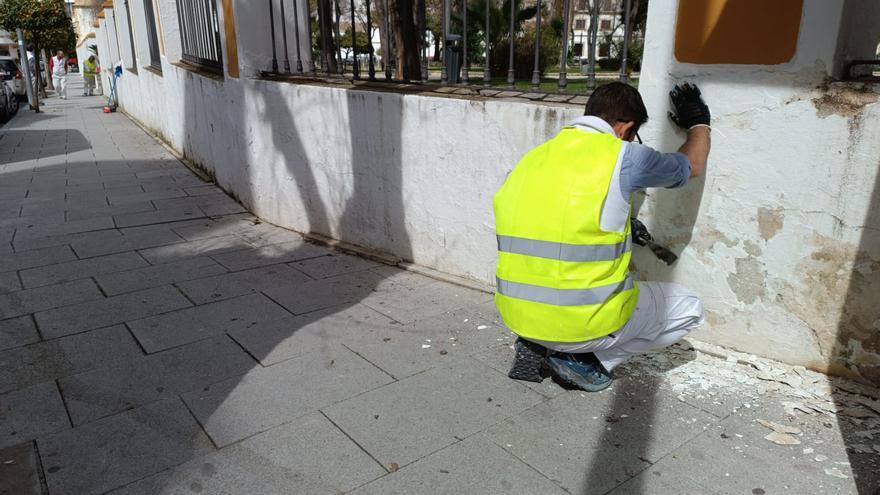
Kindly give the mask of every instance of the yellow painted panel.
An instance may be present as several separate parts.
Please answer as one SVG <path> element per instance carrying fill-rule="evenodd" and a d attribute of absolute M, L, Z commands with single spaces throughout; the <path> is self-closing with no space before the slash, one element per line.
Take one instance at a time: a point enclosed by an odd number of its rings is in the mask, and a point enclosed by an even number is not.
<path fill-rule="evenodd" d="M 239 67 L 237 49 L 237 44 L 232 0 L 222 0 L 222 5 L 224 16 L 224 22 L 225 36 L 227 51 L 227 67 L 228 75 L 232 78 L 239 78 Z"/>
<path fill-rule="evenodd" d="M 675 56 L 678 61 L 699 64 L 752 64 L 769 65 L 785 63 L 791 60 L 795 54 L 803 7 L 803 0 L 679 0 L 675 38 Z"/>

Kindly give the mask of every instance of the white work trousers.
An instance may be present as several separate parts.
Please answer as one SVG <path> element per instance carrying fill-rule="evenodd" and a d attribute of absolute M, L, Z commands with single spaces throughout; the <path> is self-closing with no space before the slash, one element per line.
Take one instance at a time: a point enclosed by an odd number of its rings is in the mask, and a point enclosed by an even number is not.
<path fill-rule="evenodd" d="M 659 282 L 639 282 L 640 292 L 637 305 L 629 321 L 619 330 L 605 337 L 583 342 L 569 343 L 534 341 L 548 348 L 556 351 L 576 354 L 592 352 L 609 372 L 633 356 L 669 346 L 677 342 L 694 329 L 700 326 L 704 322 L 702 302 L 692 291 L 678 284 Z"/>
<path fill-rule="evenodd" d="M 67 75 L 53 75 L 53 85 L 59 97 L 63 98 L 67 97 Z"/>

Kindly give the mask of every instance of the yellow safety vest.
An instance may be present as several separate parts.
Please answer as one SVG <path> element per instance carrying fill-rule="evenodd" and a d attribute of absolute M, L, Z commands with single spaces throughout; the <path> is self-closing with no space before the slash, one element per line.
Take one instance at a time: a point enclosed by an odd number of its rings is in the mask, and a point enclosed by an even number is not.
<path fill-rule="evenodd" d="M 600 217 L 623 142 L 611 134 L 587 132 L 568 126 L 555 137 L 526 154 L 511 173 L 494 198 L 494 208 L 498 248 L 496 305 L 505 323 L 514 333 L 527 338 L 557 342 L 580 342 L 605 336 L 619 329 L 629 320 L 638 299 L 638 287 L 629 274 L 631 252 L 630 221 L 622 232 L 606 232 L 600 228 Z"/>
<path fill-rule="evenodd" d="M 92 76 L 96 75 L 96 69 L 97 67 L 95 63 L 92 63 L 87 60 L 84 63 L 84 69 L 83 74 L 86 76 Z"/>

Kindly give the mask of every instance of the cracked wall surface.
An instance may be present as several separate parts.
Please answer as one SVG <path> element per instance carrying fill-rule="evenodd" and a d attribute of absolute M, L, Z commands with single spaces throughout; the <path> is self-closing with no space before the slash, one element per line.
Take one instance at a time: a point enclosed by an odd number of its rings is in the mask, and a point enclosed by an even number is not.
<path fill-rule="evenodd" d="M 684 191 L 650 191 L 641 210 L 658 239 L 682 254 L 680 262 L 671 269 L 638 252 L 635 259 L 644 277 L 681 282 L 705 296 L 708 324 L 697 333 L 701 339 L 824 371 L 880 384 L 880 156 L 880 84 L 836 82 L 831 77 L 842 14 L 840 2 L 805 1 L 796 57 L 789 63 L 772 66 L 694 65 L 675 61 L 668 26 L 675 24 L 676 0 L 656 0 L 650 6 L 645 56 L 640 89 L 652 115 L 661 116 L 667 107 L 667 90 L 684 79 L 698 83 L 713 113 L 712 151 L 705 179 L 694 181 Z M 662 117 L 649 122 L 642 135 L 651 144 L 669 148 L 680 142 L 682 136 Z"/>

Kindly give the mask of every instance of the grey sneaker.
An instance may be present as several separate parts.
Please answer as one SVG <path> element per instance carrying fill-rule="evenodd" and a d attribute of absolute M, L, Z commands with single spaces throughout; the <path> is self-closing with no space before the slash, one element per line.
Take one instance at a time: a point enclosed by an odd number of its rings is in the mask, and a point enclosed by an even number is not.
<path fill-rule="evenodd" d="M 556 375 L 565 382 L 589 392 L 595 392 L 600 391 L 610 386 L 613 380 L 611 373 L 607 372 L 592 353 L 580 354 L 556 353 L 547 358 L 547 364 Z"/>

